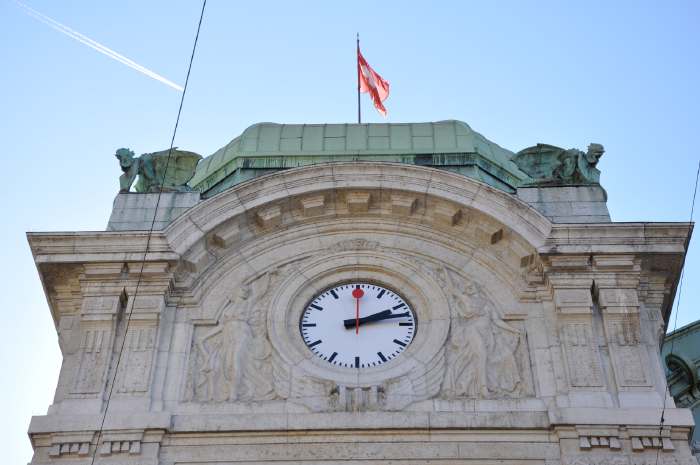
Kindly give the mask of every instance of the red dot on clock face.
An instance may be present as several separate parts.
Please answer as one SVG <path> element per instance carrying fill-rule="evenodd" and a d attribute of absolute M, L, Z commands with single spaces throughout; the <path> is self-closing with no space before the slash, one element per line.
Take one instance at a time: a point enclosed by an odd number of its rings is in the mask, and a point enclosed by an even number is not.
<path fill-rule="evenodd" d="M 352 295 L 355 299 L 359 299 L 363 297 L 364 293 L 363 289 L 357 288 L 352 291 Z"/>

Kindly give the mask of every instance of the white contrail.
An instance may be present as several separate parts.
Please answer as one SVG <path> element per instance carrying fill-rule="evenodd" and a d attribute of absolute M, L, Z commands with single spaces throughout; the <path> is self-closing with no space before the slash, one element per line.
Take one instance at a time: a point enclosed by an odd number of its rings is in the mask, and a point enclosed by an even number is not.
<path fill-rule="evenodd" d="M 82 34 L 62 24 L 22 3 L 18 0 L 14 0 L 16 4 L 31 16 L 56 30 L 97 51 L 143 74 L 167 85 L 172 88 L 182 92 L 182 87 L 131 60 Z"/>

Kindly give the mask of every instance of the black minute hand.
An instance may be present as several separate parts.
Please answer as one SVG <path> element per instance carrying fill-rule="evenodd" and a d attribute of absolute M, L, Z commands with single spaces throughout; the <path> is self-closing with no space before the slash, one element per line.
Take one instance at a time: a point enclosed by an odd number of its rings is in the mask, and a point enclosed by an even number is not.
<path fill-rule="evenodd" d="M 398 314 L 391 314 L 392 310 L 387 309 L 378 313 L 361 318 L 356 322 L 356 319 L 348 319 L 344 320 L 344 325 L 346 329 L 350 329 L 355 327 L 356 323 L 361 325 L 367 323 L 380 321 L 388 319 L 398 318 L 405 317 L 409 316 L 409 312 L 402 313 Z"/>

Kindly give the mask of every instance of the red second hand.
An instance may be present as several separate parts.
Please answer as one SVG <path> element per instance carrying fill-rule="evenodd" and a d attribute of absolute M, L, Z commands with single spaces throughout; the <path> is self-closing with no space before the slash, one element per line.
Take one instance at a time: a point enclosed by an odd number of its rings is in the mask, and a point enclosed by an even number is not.
<path fill-rule="evenodd" d="M 360 334 L 359 333 L 359 299 L 364 295 L 364 291 L 358 287 L 352 291 L 352 295 L 356 300 L 356 335 Z"/>

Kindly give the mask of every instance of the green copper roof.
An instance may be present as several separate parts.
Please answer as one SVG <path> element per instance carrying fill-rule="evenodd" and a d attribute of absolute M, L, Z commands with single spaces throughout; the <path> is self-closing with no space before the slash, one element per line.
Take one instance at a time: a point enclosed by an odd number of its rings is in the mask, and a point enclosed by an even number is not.
<path fill-rule="evenodd" d="M 488 140 L 473 130 L 464 122 L 451 120 L 427 123 L 371 124 L 289 124 L 261 123 L 251 126 L 228 144 L 200 162 L 190 185 L 210 196 L 244 180 L 273 171 L 323 162 L 359 160 L 397 162 L 436 167 L 458 172 L 510 192 L 523 180 L 529 177 L 511 161 L 513 153 Z"/>

